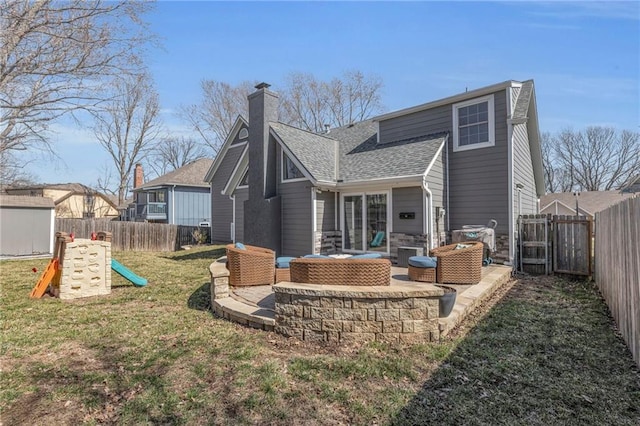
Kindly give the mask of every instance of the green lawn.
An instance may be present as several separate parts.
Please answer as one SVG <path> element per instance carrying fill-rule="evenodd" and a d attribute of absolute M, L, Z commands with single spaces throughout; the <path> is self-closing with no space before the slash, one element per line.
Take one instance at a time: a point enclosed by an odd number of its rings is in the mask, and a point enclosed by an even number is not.
<path fill-rule="evenodd" d="M 394 346 L 373 343 L 358 347 L 314 345 L 247 328 L 214 317 L 210 311 L 208 264 L 222 253 L 222 246 L 211 246 L 173 253 L 113 253 L 116 259 L 149 281 L 149 286 L 139 289 L 113 274 L 112 295 L 71 301 L 49 298 L 30 300 L 28 296 L 37 279 L 48 260 L 2 261 L 0 267 L 2 339 L 0 349 L 0 413 L 3 424 L 232 424 L 364 424 L 488 424 L 575 424 L 640 425 L 640 373 L 622 339 L 616 334 L 607 310 L 592 283 L 562 281 L 552 278 L 528 278 L 507 286 L 494 301 L 494 307 L 477 312 L 450 337 L 438 343 Z"/>

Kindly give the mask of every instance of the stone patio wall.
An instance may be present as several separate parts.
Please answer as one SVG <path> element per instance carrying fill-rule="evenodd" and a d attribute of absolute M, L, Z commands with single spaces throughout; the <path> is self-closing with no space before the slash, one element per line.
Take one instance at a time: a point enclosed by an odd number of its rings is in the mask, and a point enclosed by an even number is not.
<path fill-rule="evenodd" d="M 280 283 L 273 287 L 275 295 L 275 331 L 283 335 L 309 341 L 362 342 L 372 341 L 393 342 L 409 342 L 423 340 L 431 341 L 438 340 L 440 336 L 438 324 L 439 297 L 442 293 L 441 289 L 431 285 L 414 284 L 410 286 L 372 286 L 365 289 L 346 286 L 325 286 L 312 284 Z"/>

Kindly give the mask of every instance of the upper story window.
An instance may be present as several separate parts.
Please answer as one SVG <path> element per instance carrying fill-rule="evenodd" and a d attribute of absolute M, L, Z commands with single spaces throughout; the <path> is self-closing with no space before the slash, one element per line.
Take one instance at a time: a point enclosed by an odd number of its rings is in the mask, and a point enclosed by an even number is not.
<path fill-rule="evenodd" d="M 157 202 L 162 203 L 166 202 L 165 197 L 165 191 L 160 190 L 158 191 L 149 191 L 148 194 L 148 202 L 152 203 L 153 202 Z"/>
<path fill-rule="evenodd" d="M 239 133 L 238 138 L 239 140 L 243 140 L 248 138 L 248 131 L 246 128 L 242 128 Z"/>
<path fill-rule="evenodd" d="M 304 178 L 304 175 L 289 157 L 283 152 L 283 173 L 282 180 L 288 180 L 299 179 Z"/>
<path fill-rule="evenodd" d="M 495 145 L 494 95 L 489 95 L 484 97 L 458 103 L 453 105 L 453 137 L 454 151 L 460 151 L 487 147 Z"/>

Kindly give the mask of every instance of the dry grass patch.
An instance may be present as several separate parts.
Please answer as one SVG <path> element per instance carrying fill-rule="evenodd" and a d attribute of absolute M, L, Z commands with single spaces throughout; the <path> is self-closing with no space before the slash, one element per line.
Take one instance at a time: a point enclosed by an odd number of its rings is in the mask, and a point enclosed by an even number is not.
<path fill-rule="evenodd" d="M 136 288 L 115 274 L 112 295 L 66 302 L 51 298 L 31 300 L 27 297 L 38 277 L 30 271 L 33 266 L 42 270 L 47 260 L 0 261 L 2 334 L 0 350 L 0 413 L 5 424 L 223 424 L 236 425 L 265 424 L 281 425 L 300 424 L 486 424 L 542 424 L 560 418 L 568 424 L 592 419 L 610 424 L 639 424 L 640 386 L 638 371 L 613 328 L 609 316 L 593 285 L 538 279 L 509 284 L 442 342 L 397 346 L 375 343 L 359 346 L 317 345 L 239 326 L 213 316 L 210 310 L 208 265 L 223 252 L 222 246 L 211 246 L 175 253 L 113 253 L 116 259 L 149 281 L 148 287 Z"/>

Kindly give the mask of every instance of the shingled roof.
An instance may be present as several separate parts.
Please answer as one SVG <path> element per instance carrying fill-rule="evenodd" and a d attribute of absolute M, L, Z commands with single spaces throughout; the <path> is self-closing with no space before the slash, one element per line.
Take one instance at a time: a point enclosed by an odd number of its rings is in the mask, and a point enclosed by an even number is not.
<path fill-rule="evenodd" d="M 359 181 L 423 175 L 447 136 L 446 132 L 383 144 L 377 144 L 377 124 L 372 120 L 366 120 L 354 124 L 333 129 L 327 134 L 319 135 L 280 123 L 270 123 L 271 128 L 285 146 L 317 181 L 350 183 Z M 336 172 L 336 154 L 338 158 L 337 176 Z"/>
<path fill-rule="evenodd" d="M 336 172 L 335 168 L 337 148 L 337 141 L 328 137 L 303 130 L 281 123 L 270 123 L 271 129 L 312 176 L 316 181 L 335 181 L 336 177 Z"/>
<path fill-rule="evenodd" d="M 512 116 L 512 118 L 518 120 L 522 119 L 526 119 L 528 114 L 529 106 L 533 90 L 533 80 L 528 80 L 524 81 L 521 87 Z"/>
<path fill-rule="evenodd" d="M 204 158 L 202 159 L 196 160 L 184 166 L 150 181 L 134 189 L 134 191 L 138 191 L 153 187 L 172 185 L 198 187 L 209 187 L 208 183 L 203 180 L 213 161 L 212 159 Z"/>
<path fill-rule="evenodd" d="M 32 196 L 14 195 L 6 195 L 2 194 L 0 197 L 0 206 L 5 207 L 28 208 L 36 208 L 53 209 L 55 206 L 52 198 L 47 197 Z"/>
<path fill-rule="evenodd" d="M 628 198 L 634 197 L 634 194 L 626 193 L 624 194 L 614 190 L 612 191 L 590 191 L 580 192 L 578 199 L 579 209 L 584 211 L 592 215 Z M 566 206 L 571 207 L 575 206 L 575 196 L 573 192 L 566 192 L 562 193 L 553 193 L 545 195 L 540 198 L 540 207 L 542 211 L 549 205 L 556 201 L 560 202 Z"/>

